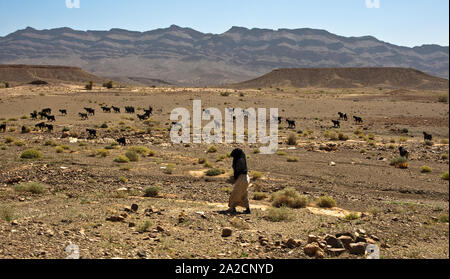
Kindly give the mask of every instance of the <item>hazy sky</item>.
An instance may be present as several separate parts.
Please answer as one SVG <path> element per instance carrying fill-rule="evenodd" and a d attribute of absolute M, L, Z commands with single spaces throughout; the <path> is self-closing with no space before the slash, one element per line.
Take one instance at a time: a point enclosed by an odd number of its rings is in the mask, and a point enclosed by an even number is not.
<path fill-rule="evenodd" d="M 449 45 L 449 1 L 445 0 L 79 0 L 81 7 L 69 9 L 66 5 L 66 0 L 0 0 L 0 36 L 4 36 L 17 30 L 30 26 L 37 29 L 47 29 L 61 27 L 68 27 L 79 30 L 108 30 L 112 28 L 119 28 L 140 31 L 145 31 L 168 27 L 173 24 L 192 28 L 205 33 L 222 33 L 234 26 L 241 26 L 249 28 L 267 28 L 271 29 L 286 28 L 292 29 L 305 27 L 323 29 L 339 35 L 348 36 L 357 36 L 370 35 L 391 43 L 407 46 L 416 46 L 424 44 L 432 44 Z M 379 1 L 379 7 L 368 8 L 367 2 L 375 7 L 377 1 Z"/>

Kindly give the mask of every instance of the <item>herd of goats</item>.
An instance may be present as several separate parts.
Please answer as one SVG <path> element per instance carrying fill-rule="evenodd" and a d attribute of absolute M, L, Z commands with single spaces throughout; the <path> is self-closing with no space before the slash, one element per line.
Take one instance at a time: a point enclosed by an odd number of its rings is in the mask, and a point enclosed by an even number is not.
<path fill-rule="evenodd" d="M 56 122 L 56 117 L 52 113 L 52 108 L 45 108 L 39 112 L 35 110 L 30 115 L 32 120 L 42 120 L 46 119 L 49 123 L 42 122 L 35 125 L 35 129 L 36 128 L 42 131 L 46 129 L 49 133 L 54 131 L 54 125 L 50 123 Z M 95 116 L 95 109 L 91 108 L 85 107 L 83 112 L 78 113 L 78 116 L 83 120 L 88 120 L 90 116 Z M 144 109 L 144 115 L 137 114 L 137 117 L 141 120 L 148 120 L 153 113 L 153 109 L 150 105 L 149 109 Z M 104 113 L 121 113 L 121 108 L 113 106 L 111 107 L 102 106 L 101 108 Z M 89 135 L 88 139 L 97 138 L 97 130 L 93 129 L 86 129 L 86 131 Z M 130 106 L 125 107 L 125 112 L 133 115 L 136 111 L 135 107 Z M 126 145 L 126 138 L 120 138 L 115 141 L 124 146 Z M 6 132 L 7 125 L 4 123 L 0 125 L 0 132 Z M 61 116 L 67 116 L 67 109 L 60 109 L 59 111 Z M 22 125 L 22 133 L 27 133 L 27 127 Z"/>
<path fill-rule="evenodd" d="M 47 119 L 48 123 L 42 122 L 35 125 L 37 129 L 41 130 L 47 129 L 48 133 L 54 131 L 54 125 L 49 123 L 56 122 L 56 117 L 50 113 L 52 113 L 52 109 L 46 108 L 40 112 L 34 111 L 30 113 L 31 119 L 36 120 L 40 119 L 42 120 Z M 95 116 L 95 109 L 86 107 L 84 107 L 85 112 L 78 113 L 78 115 L 82 120 L 87 120 L 91 116 Z M 341 121 L 348 121 L 348 117 L 346 113 L 338 112 L 339 118 L 338 120 L 332 120 L 333 128 L 341 128 Z M 144 109 L 144 114 L 137 114 L 138 119 L 142 121 L 149 119 L 153 113 L 153 109 L 150 105 L 149 109 Z M 102 111 L 105 113 L 121 113 L 121 108 L 113 106 L 111 107 L 101 106 Z M 88 139 L 97 138 L 97 130 L 93 129 L 86 129 L 86 131 L 89 135 Z M 399 147 L 400 156 L 408 159 L 409 153 L 403 146 Z M 136 109 L 131 106 L 125 106 L 125 113 L 132 114 L 136 114 Z M 296 124 L 295 120 L 285 119 L 290 129 L 296 129 Z M 432 141 L 433 135 L 423 132 L 425 142 L 426 141 Z M 357 116 L 353 116 L 355 123 L 359 124 L 363 124 L 363 119 Z M 119 144 L 126 146 L 126 139 L 123 137 L 116 140 Z M 6 132 L 7 125 L 4 123 L 0 125 L 0 132 Z M 59 109 L 61 116 L 67 116 L 67 109 Z M 27 133 L 27 127 L 22 125 L 22 133 Z M 275 120 L 278 120 L 279 124 L 282 124 L 283 118 L 279 117 Z"/>

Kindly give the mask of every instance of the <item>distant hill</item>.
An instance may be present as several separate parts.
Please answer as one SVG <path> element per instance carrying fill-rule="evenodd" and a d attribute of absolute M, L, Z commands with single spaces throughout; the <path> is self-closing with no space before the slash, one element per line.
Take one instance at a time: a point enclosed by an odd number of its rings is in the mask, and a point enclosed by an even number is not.
<path fill-rule="evenodd" d="M 192 29 L 172 25 L 171 27 L 144 32 L 137 32 L 119 29 L 112 29 L 108 31 L 78 31 L 68 28 L 60 28 L 48 30 L 24 29 L 0 38 L 0 64 L 66 65 L 79 67 L 98 76 L 113 77 L 139 77 L 147 79 L 157 79 L 180 85 L 213 85 L 235 83 L 255 78 L 278 68 L 324 68 L 355 67 L 395 67 L 414 68 L 432 75 L 449 78 L 449 46 L 425 45 L 411 48 L 391 44 L 370 36 L 356 37 L 345 37 L 333 34 L 326 31 L 306 28 L 298 29 L 249 29 L 235 26 L 223 34 L 205 34 Z"/>
<path fill-rule="evenodd" d="M 81 69 L 76 67 L 58 66 L 28 65 L 0 65 L 0 81 L 3 81 L 18 84 L 24 84 L 32 82 L 32 81 L 41 80 L 52 83 L 59 83 L 63 82 L 72 83 L 86 83 L 90 81 L 97 83 L 102 83 L 108 80 L 107 79 L 96 76 Z"/>
<path fill-rule="evenodd" d="M 279 69 L 271 72 L 258 78 L 232 85 L 232 87 L 241 88 L 293 87 L 300 88 L 307 88 L 311 87 L 318 88 L 347 88 L 370 87 L 395 88 L 415 89 L 436 90 L 443 90 L 448 89 L 449 80 L 429 75 L 417 70 L 404 68 L 302 68 L 300 69 Z"/>

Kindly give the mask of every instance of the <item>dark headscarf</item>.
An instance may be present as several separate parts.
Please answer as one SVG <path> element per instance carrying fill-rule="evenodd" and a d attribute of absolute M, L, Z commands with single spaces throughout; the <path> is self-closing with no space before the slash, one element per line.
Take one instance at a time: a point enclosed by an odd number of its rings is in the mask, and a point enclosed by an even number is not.
<path fill-rule="evenodd" d="M 247 164 L 246 160 L 246 156 L 242 149 L 236 148 L 238 149 L 233 150 L 231 154 L 232 159 L 233 157 L 233 162 L 234 178 L 237 179 L 240 175 L 244 174 L 248 174 Z"/>

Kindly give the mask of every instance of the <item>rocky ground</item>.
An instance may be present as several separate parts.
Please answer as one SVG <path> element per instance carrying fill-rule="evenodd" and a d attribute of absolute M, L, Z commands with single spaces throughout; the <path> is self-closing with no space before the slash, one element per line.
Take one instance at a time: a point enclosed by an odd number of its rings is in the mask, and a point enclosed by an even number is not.
<path fill-rule="evenodd" d="M 77 244 L 81 258 L 363 258 L 367 244 L 379 246 L 381 258 L 449 258 L 449 226 L 448 221 L 449 183 L 440 177 L 448 171 L 449 133 L 448 92 L 367 89 L 343 90 L 312 89 L 308 90 L 283 89 L 244 90 L 177 88 L 129 88 L 86 92 L 74 86 L 18 87 L 0 90 L 0 123 L 8 124 L 5 132 L 0 131 L 0 258 L 65 258 L 74 252 L 65 252 L 68 245 Z M 194 99 L 201 99 L 204 108 L 248 107 L 263 108 L 277 107 L 281 116 L 297 120 L 297 129 L 289 129 L 284 122 L 280 129 L 280 143 L 278 155 L 259 155 L 257 145 L 238 145 L 216 144 L 216 152 L 204 144 L 172 145 L 169 138 L 170 112 L 177 107 L 191 108 Z M 230 190 L 231 160 L 227 155 L 236 147 L 242 147 L 247 154 L 252 180 L 250 191 L 252 214 L 231 216 L 220 212 L 226 209 Z M 298 209 L 273 209 L 271 201 L 271 194 L 291 186 L 310 200 L 306 206 Z M 101 113 L 101 104 L 124 107 L 130 105 L 142 110 L 150 105 L 154 107 L 154 116 L 148 121 L 139 121 L 135 114 Z M 56 117 L 55 130 L 50 133 L 33 128 L 39 121 L 29 119 L 29 112 L 51 107 Z M 342 121 L 340 129 L 333 129 L 331 120 L 336 118 L 339 111 L 363 117 L 364 124 Z M 397 149 L 401 144 L 410 152 L 407 168 L 403 169 L 389 165 L 392 159 L 398 157 Z M 147 147 L 134 162 L 116 163 L 116 158 L 127 153 L 132 146 Z M 96 115 L 83 122 L 77 115 L 86 107 L 96 108 Z M 334 208 L 321 208 L 318 200 L 324 196 L 330 196 L 337 202 Z M 41 158 L 30 160 L 21 158 L 22 152 L 33 148 L 42 154 Z M 128 145 L 124 148 L 113 143 L 121 136 L 128 138 Z M 97 128 L 98 138 L 88 139 L 86 128 Z M 423 130 L 434 135 L 433 143 L 426 144 L 423 139 Z M 204 173 L 212 168 L 221 170 L 221 175 L 210 177 Z M 287 140 L 290 134 L 296 134 L 296 144 L 288 145 Z M 160 189 L 156 196 L 149 197 L 149 186 Z M 36 189 L 24 189 L 28 182 L 38 182 Z M 59 116 L 58 109 L 68 109 L 68 116 Z M 21 133 L 21 126 L 31 127 L 30 133 Z"/>

